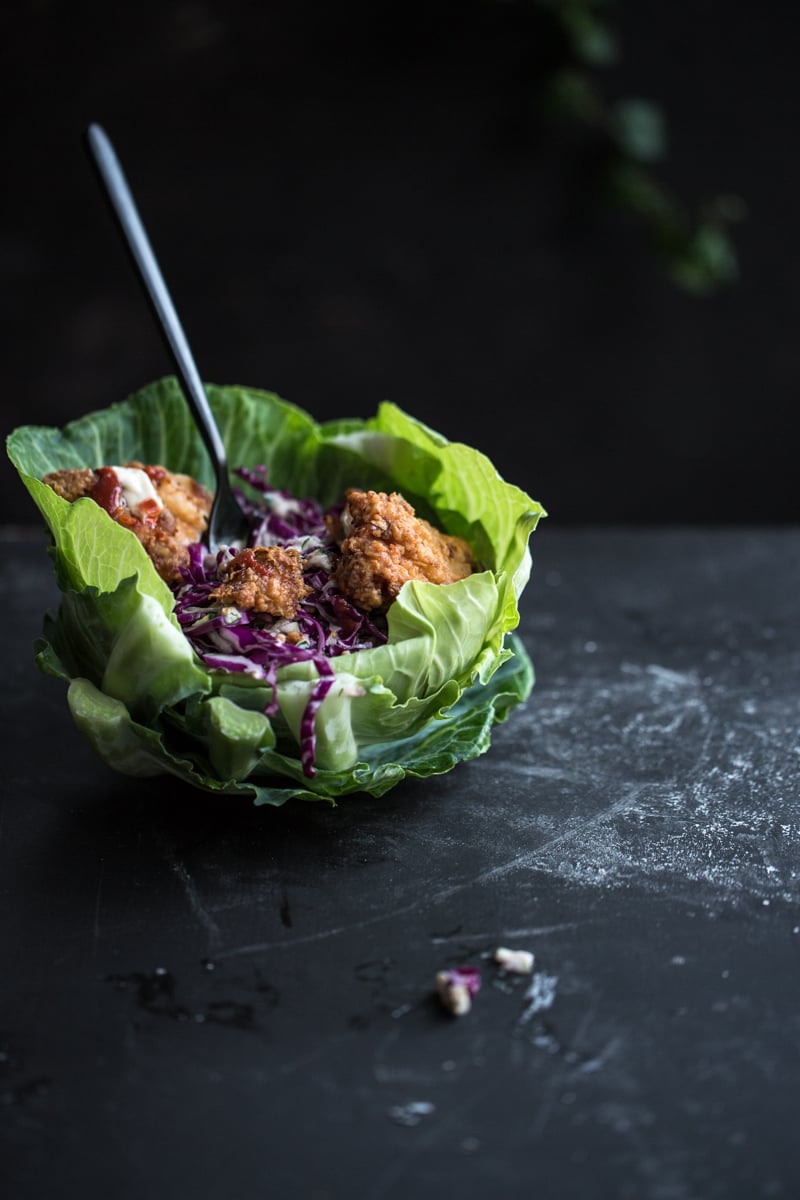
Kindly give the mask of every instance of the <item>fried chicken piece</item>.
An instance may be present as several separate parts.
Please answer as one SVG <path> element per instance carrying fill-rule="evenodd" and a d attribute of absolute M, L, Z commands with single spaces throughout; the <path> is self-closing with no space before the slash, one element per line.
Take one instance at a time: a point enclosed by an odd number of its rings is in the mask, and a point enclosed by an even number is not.
<path fill-rule="evenodd" d="M 422 580 L 438 584 L 454 582 L 470 575 L 477 567 L 469 546 L 463 539 L 440 532 L 424 519 L 416 518 L 413 507 L 400 495 L 348 489 L 341 518 L 329 520 L 329 530 L 341 549 L 341 559 L 336 571 L 336 580 L 344 595 L 356 606 L 367 611 L 387 609 L 407 580 Z"/>
<path fill-rule="evenodd" d="M 44 477 L 43 482 L 48 485 L 62 498 L 71 503 L 80 498 L 90 493 L 97 479 L 97 473 L 89 467 L 79 469 L 65 469 L 50 473 Z"/>
<path fill-rule="evenodd" d="M 223 582 L 211 593 L 210 598 L 221 606 L 233 605 L 237 608 L 289 619 L 296 615 L 298 604 L 311 590 L 304 584 L 300 552 L 294 547 L 272 546 L 241 550 L 224 567 L 225 574 Z"/>
<path fill-rule="evenodd" d="M 188 544 L 200 541 L 207 526 L 212 497 L 206 488 L 188 475 L 168 471 L 161 467 L 146 466 L 135 461 L 126 465 L 144 470 L 155 484 L 159 497 L 167 510 L 176 518 L 174 534 L 177 539 Z"/>
<path fill-rule="evenodd" d="M 181 580 L 181 568 L 189 564 L 188 545 L 200 541 L 206 528 L 212 497 L 204 487 L 188 475 L 170 472 L 162 466 L 145 465 L 135 459 L 124 466 L 59 470 L 46 475 L 43 481 L 60 496 L 71 503 L 87 495 L 106 510 L 115 521 L 132 531 L 142 543 L 160 576 L 170 584 Z"/>

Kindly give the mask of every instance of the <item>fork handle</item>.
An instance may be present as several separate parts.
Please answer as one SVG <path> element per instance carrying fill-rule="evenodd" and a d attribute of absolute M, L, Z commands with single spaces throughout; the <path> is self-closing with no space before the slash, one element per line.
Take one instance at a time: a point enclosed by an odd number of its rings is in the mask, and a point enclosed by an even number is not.
<path fill-rule="evenodd" d="M 216 473 L 218 488 L 227 486 L 227 457 L 224 445 L 184 332 L 123 171 L 110 140 L 100 125 L 92 123 L 85 134 L 90 155 L 96 168 L 172 357 L 177 374 L 196 419 Z"/>

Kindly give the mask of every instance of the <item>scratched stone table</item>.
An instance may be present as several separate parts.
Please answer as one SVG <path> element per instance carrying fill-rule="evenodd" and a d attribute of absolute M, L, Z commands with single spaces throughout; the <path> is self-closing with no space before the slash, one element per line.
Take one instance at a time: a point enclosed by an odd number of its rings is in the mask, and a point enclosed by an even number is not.
<path fill-rule="evenodd" d="M 531 702 L 497 731 L 492 753 L 439 779 L 405 784 L 383 798 L 270 810 L 198 793 L 167 779 L 140 783 L 116 776 L 96 761 L 70 725 L 61 685 L 34 672 L 29 646 L 54 591 L 41 538 L 8 531 L 3 542 L 5 639 L 2 695 L 5 775 L 0 834 L 2 961 L 0 996 L 0 1174 L 8 1197 L 231 1197 L 240 1200 L 400 1200 L 482 1195 L 694 1200 L 797 1196 L 800 1179 L 797 1115 L 800 1102 L 800 858 L 798 710 L 800 535 L 797 531 L 561 531 L 546 524 L 535 537 L 536 567 L 524 604 L 523 631 L 539 673 Z M 480 967 L 484 982 L 470 1015 L 448 1019 L 431 995 L 436 970 L 465 962 Z M 498 943 L 535 951 L 533 978 L 502 977 L 489 958 Z"/>

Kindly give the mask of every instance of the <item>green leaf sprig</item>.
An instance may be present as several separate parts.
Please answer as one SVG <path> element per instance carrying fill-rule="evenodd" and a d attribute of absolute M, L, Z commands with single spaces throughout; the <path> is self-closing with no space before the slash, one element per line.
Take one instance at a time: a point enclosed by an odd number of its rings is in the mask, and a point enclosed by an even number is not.
<path fill-rule="evenodd" d="M 541 96 L 542 107 L 556 118 L 592 132 L 599 145 L 595 169 L 596 190 L 605 202 L 640 219 L 649 241 L 665 265 L 668 274 L 678 286 L 697 294 L 710 294 L 738 278 L 737 258 L 730 232 L 731 225 L 743 219 L 747 210 L 743 200 L 735 195 L 719 195 L 693 213 L 659 177 L 654 167 L 666 155 L 667 129 L 664 113 L 650 100 L 638 98 L 608 100 L 597 78 L 597 71 L 615 65 L 621 56 L 619 41 L 605 18 L 610 0 L 533 0 L 559 32 L 563 48 L 561 60 L 546 77 Z"/>

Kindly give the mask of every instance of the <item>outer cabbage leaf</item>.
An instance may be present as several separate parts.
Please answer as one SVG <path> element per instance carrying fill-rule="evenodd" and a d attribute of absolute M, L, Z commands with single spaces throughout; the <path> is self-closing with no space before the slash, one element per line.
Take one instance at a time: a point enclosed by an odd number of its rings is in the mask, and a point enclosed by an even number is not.
<path fill-rule="evenodd" d="M 142 720 L 154 718 L 166 704 L 173 704 L 194 693 L 211 691 L 209 674 L 197 660 L 172 613 L 173 603 L 171 591 L 157 575 L 141 544 L 89 498 L 70 504 L 35 478 L 24 477 L 53 534 L 56 570 L 63 597 L 56 623 L 49 624 L 52 647 L 71 677 L 88 676 L 107 694 L 124 702 Z"/>
<path fill-rule="evenodd" d="M 370 746 L 355 765 L 342 771 L 321 771 L 312 781 L 304 777 L 299 762 L 268 747 L 262 750 L 255 767 L 245 779 L 226 775 L 220 755 L 227 751 L 202 734 L 203 713 L 197 709 L 187 720 L 186 714 L 160 732 L 134 721 L 122 703 L 106 695 L 86 679 L 73 680 L 67 696 L 73 718 L 100 757 L 113 769 L 132 776 L 154 775 L 166 771 L 203 790 L 251 798 L 258 805 L 280 806 L 290 799 L 326 800 L 334 805 L 337 799 L 360 791 L 380 796 L 406 777 L 423 778 L 448 772 L 458 763 L 477 757 L 489 750 L 493 725 L 505 719 L 509 711 L 529 695 L 533 682 L 533 669 L 522 644 L 511 636 L 513 655 L 497 672 L 488 685 L 477 685 L 465 692 L 444 718 L 427 723 L 414 735 Z M 243 737 L 237 732 L 227 750 L 232 756 L 257 749 L 254 727 Z M 193 748 L 189 728 L 195 722 L 197 742 Z M 201 707 L 213 707 L 219 698 L 201 701 Z M 240 712 L 228 714 L 233 722 L 240 721 Z"/>

